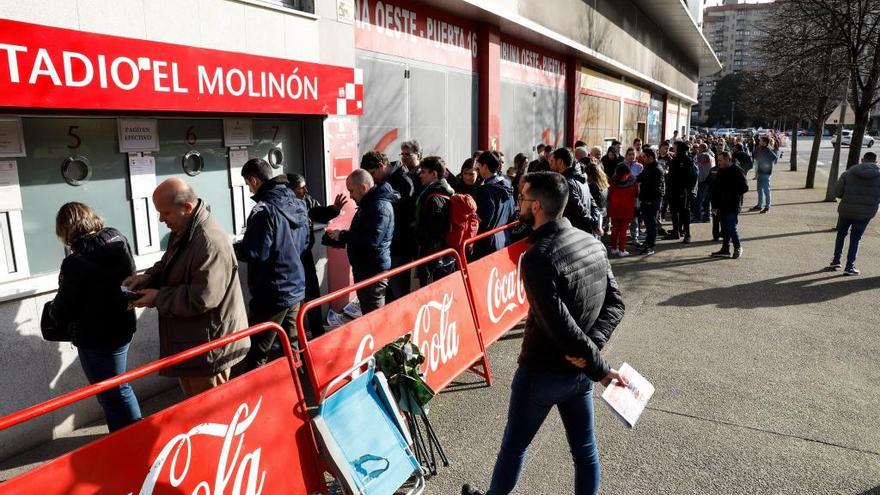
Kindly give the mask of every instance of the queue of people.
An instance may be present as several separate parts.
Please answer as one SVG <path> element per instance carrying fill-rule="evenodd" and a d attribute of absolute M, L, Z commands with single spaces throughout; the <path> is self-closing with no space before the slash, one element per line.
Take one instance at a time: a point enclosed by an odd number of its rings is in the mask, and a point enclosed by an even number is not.
<path fill-rule="evenodd" d="M 355 283 L 366 280 L 409 262 L 449 248 L 460 249 L 464 240 L 518 220 L 534 240 L 534 218 L 542 211 L 544 222 L 561 231 L 578 231 L 578 243 L 592 250 L 605 240 L 607 256 L 627 256 L 631 244 L 652 255 L 659 238 L 690 243 L 692 222 L 714 221 L 712 237 L 723 245 L 710 255 L 735 259 L 743 254 L 737 223 L 744 194 L 749 188 L 745 173 L 754 167 L 760 188 L 767 188 L 779 151 L 771 136 L 762 138 L 754 145 L 697 136 L 687 141 L 661 142 L 656 149 L 637 140 L 621 155 L 621 143 L 615 140 L 606 151 L 579 141 L 574 149 L 541 146 L 537 158 L 530 163 L 524 153 L 517 154 L 509 171 L 501 152 L 480 150 L 465 160 L 458 175 L 449 170 L 441 156 L 424 156 L 416 140 L 401 143 L 399 161 L 391 162 L 383 152 L 368 151 L 346 181 L 347 193 L 357 209 L 347 230 L 328 229 L 321 242 L 347 252 Z M 82 203 L 67 203 L 58 213 L 55 232 L 71 252 L 62 265 L 52 317 L 76 329 L 72 339 L 87 377 L 92 384 L 125 371 L 128 346 L 136 327 L 134 308 L 155 308 L 159 317 L 160 358 L 269 320 L 283 327 L 292 346 L 297 344 L 296 319 L 302 303 L 321 296 L 311 251 L 315 238 L 313 222 L 326 223 L 339 215 L 349 200 L 340 194 L 326 207 L 310 196 L 301 174 L 277 175 L 264 159 L 251 159 L 240 170 L 255 202 L 242 239 L 233 245 L 204 202 L 186 182 L 175 177 L 162 182 L 153 193 L 153 204 L 171 233 L 168 249 L 154 266 L 137 275 L 127 239 L 117 230 L 104 226 L 98 214 Z M 263 332 L 162 371 L 177 378 L 187 398 L 228 381 L 233 375 L 253 370 L 275 357 L 274 332 Z M 840 268 L 844 238 L 851 238 L 845 273 L 858 274 L 854 265 L 861 234 L 877 207 L 880 186 L 875 155 L 867 153 L 863 164 L 846 173 L 838 183 L 841 219 L 831 269 Z M 362 315 L 413 291 L 413 278 L 405 272 L 357 290 Z M 112 431 L 140 419 L 140 409 L 132 388 L 126 384 L 98 396 Z M 422 287 L 456 270 L 452 256 L 442 256 L 419 268 L 416 279 Z M 465 255 L 476 259 L 503 248 L 515 240 L 507 229 L 481 240 Z M 320 311 L 306 316 L 306 329 L 311 338 L 325 332 Z M 239 262 L 247 263 L 247 286 L 252 297 L 247 308 L 239 282 Z M 764 190 L 758 212 L 770 210 L 770 195 Z M 591 353 L 567 360 L 574 365 L 596 357 Z M 595 380 L 607 379 L 607 370 L 594 370 Z M 508 482 L 515 479 L 515 467 L 508 465 Z"/>

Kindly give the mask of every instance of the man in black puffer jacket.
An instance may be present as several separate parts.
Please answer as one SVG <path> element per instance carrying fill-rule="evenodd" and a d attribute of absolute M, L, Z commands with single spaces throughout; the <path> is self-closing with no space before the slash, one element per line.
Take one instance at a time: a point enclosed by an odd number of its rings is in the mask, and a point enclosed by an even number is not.
<path fill-rule="evenodd" d="M 411 176 L 404 165 L 399 162 L 389 164 L 387 156 L 383 153 L 376 151 L 371 151 L 364 154 L 361 159 L 360 167 L 368 171 L 376 184 L 388 183 L 393 190 L 401 197 L 394 203 L 394 232 L 391 245 L 391 269 L 415 260 L 418 253 L 418 246 L 414 229 L 415 219 L 415 188 Z M 390 277 L 386 302 L 391 302 L 410 293 L 411 289 L 411 276 L 409 270 Z"/>
<path fill-rule="evenodd" d="M 669 169 L 666 179 L 666 192 L 674 229 L 666 237 L 666 239 L 678 239 L 684 236 L 683 243 L 690 243 L 691 238 L 690 231 L 690 205 L 693 198 L 696 194 L 698 175 L 693 159 L 689 156 L 687 143 L 679 141 L 675 143 L 676 150 L 675 157 L 668 164 Z"/>
<path fill-rule="evenodd" d="M 592 199 L 586 176 L 580 172 L 580 167 L 574 166 L 574 159 L 572 153 L 567 148 L 558 148 L 552 152 L 549 159 L 551 170 L 560 174 L 565 178 L 568 188 L 568 199 L 563 214 L 564 218 L 568 219 L 574 227 L 590 234 L 601 236 L 601 214 L 599 208 Z"/>
<path fill-rule="evenodd" d="M 639 194 L 641 217 L 645 221 L 646 231 L 646 236 L 641 255 L 653 255 L 656 242 L 658 213 L 665 194 L 665 180 L 664 173 L 656 159 L 654 150 L 649 148 L 643 151 L 645 163 L 643 170 L 637 179 L 640 185 Z"/>
<path fill-rule="evenodd" d="M 535 227 L 530 239 L 531 246 L 522 258 L 522 276 L 527 298 L 530 305 L 518 368 L 513 378 L 508 421 L 494 470 L 489 493 L 507 494 L 513 490 L 522 467 L 522 459 L 529 444 L 552 408 L 557 405 L 566 430 L 577 473 L 575 490 L 559 489 L 560 493 L 596 493 L 599 485 L 599 462 L 593 429 L 592 382 L 599 381 L 607 387 L 614 378 L 626 386 L 629 382 L 607 364 L 600 353 L 624 315 L 624 304 L 602 244 L 592 236 L 572 226 L 562 215 L 568 196 L 566 181 L 561 175 L 549 171 L 524 175 L 520 204 L 520 220 Z M 465 484 L 461 492 L 468 495 L 481 493 Z"/>
<path fill-rule="evenodd" d="M 723 241 L 722 248 L 711 256 L 730 257 L 735 259 L 741 257 L 743 251 L 740 242 L 738 227 L 738 217 L 742 204 L 743 196 L 749 189 L 745 174 L 738 166 L 734 164 L 729 153 L 725 151 L 718 154 L 717 159 L 717 165 L 718 169 L 710 185 L 710 199 L 714 215 L 719 219 Z M 732 241 L 734 251 L 731 257 L 730 247 Z"/>
<path fill-rule="evenodd" d="M 348 230 L 327 232 L 332 239 L 340 241 L 346 245 L 354 281 L 359 282 L 389 270 L 391 266 L 391 249 L 395 220 L 393 205 L 401 196 L 386 182 L 375 186 L 372 176 L 365 169 L 358 169 L 351 173 L 346 180 L 346 187 L 358 207 Z M 384 279 L 357 291 L 362 314 L 366 314 L 384 305 L 388 279 Z"/>
<path fill-rule="evenodd" d="M 288 334 L 292 344 L 296 342 L 296 318 L 306 290 L 305 277 L 301 256 L 307 247 L 310 235 L 307 210 L 304 202 L 294 196 L 284 175 L 273 177 L 274 171 L 269 163 L 261 159 L 251 159 L 242 167 L 241 174 L 253 194 L 253 199 L 256 203 L 249 216 L 245 233 L 241 241 L 234 246 L 237 259 L 248 264 L 248 286 L 251 297 L 249 304 L 249 325 L 270 321 L 280 324 Z M 250 370 L 267 362 L 276 333 L 269 331 L 251 337 L 251 349 L 236 373 Z"/>

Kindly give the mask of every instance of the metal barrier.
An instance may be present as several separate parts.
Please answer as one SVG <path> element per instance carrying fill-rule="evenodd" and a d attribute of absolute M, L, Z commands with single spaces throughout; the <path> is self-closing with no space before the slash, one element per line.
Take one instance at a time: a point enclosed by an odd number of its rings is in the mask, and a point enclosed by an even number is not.
<path fill-rule="evenodd" d="M 1 484 L 0 493 L 76 494 L 111 493 L 169 494 L 176 493 L 270 493 L 316 494 L 324 490 L 324 480 L 316 455 L 316 447 L 287 334 L 275 323 L 264 323 L 145 365 L 109 379 L 0 418 L 1 431 L 117 386 L 263 331 L 274 331 L 279 335 L 286 359 L 279 359 L 220 386 L 188 399 Z"/>
<path fill-rule="evenodd" d="M 525 317 L 528 311 L 528 305 L 520 271 L 520 261 L 528 246 L 527 240 L 523 239 L 472 262 L 465 261 L 463 269 L 471 305 L 474 313 L 483 346 L 488 347 Z M 520 222 L 514 222 L 480 234 L 465 241 L 462 247 L 462 253 L 466 252 L 468 246 L 498 233 L 518 226 Z M 491 377 L 486 378 L 491 384 Z"/>
<path fill-rule="evenodd" d="M 460 254 L 451 249 L 447 249 L 401 266 L 303 304 L 297 316 L 297 332 L 307 369 L 314 391 L 324 390 L 332 380 L 383 346 L 404 335 L 412 333 L 414 343 L 420 347 L 426 359 L 422 369 L 428 384 L 436 391 L 440 391 L 465 370 L 471 369 L 485 378 L 489 373 L 488 365 L 464 279 L 463 271 L 459 270 L 359 318 L 314 339 L 308 339 L 304 328 L 305 317 L 309 310 L 330 302 L 384 279 L 426 264 L 445 256 L 453 256 L 457 266 L 462 267 Z M 483 373 L 474 368 L 480 364 L 483 368 Z"/>

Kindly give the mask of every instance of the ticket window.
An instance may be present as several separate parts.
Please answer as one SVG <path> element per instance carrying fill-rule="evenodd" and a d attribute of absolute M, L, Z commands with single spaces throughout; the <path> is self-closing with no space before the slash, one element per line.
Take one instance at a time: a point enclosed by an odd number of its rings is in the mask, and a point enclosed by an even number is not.
<path fill-rule="evenodd" d="M 54 233 L 55 217 L 59 208 L 68 201 L 83 202 L 95 209 L 108 226 L 116 228 L 128 238 L 136 255 L 156 254 L 166 248 L 170 232 L 158 219 L 150 198 L 131 198 L 128 168 L 129 155 L 119 151 L 116 117 L 22 117 L 27 157 L 17 158 L 23 209 L 19 212 L 0 212 L 0 282 L 17 277 L 57 272 L 66 251 Z M 156 118 L 160 150 L 144 153 L 155 158 L 155 183 L 171 177 L 183 178 L 211 208 L 212 215 L 230 235 L 236 234 L 234 196 L 230 181 L 229 148 L 224 144 L 223 118 Z M 253 144 L 244 147 L 249 158 L 268 158 L 271 152 L 279 174 L 295 172 L 306 176 L 312 195 L 324 201 L 323 146 L 320 119 L 280 119 L 253 119 Z"/>

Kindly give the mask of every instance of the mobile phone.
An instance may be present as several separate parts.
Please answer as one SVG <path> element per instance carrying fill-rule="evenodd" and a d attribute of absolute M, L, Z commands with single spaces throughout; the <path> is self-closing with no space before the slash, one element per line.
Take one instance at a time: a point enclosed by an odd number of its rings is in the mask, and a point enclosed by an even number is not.
<path fill-rule="evenodd" d="M 121 291 L 125 299 L 129 301 L 133 301 L 141 298 L 143 296 L 139 292 L 133 291 L 125 286 L 120 286 Z"/>

